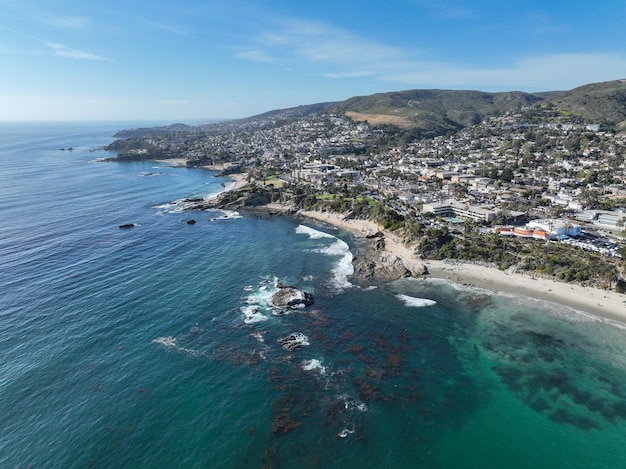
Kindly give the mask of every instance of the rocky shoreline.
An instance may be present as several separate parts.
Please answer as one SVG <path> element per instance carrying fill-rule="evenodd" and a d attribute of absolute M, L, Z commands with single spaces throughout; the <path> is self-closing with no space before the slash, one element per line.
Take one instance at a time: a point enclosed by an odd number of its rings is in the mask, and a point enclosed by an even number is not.
<path fill-rule="evenodd" d="M 377 232 L 357 239 L 356 247 L 352 263 L 354 268 L 354 280 L 359 284 L 368 284 L 385 283 L 402 278 L 413 277 L 421 277 L 429 273 L 427 267 L 424 265 L 418 267 L 407 265 L 402 258 L 385 250 L 385 235 L 381 232 Z"/>
<path fill-rule="evenodd" d="M 412 277 L 421 277 L 429 273 L 425 264 L 406 263 L 402 257 L 386 249 L 387 243 L 386 234 L 378 229 L 370 222 L 363 220 L 349 220 L 353 223 L 362 222 L 365 231 L 358 233 L 350 227 L 344 227 L 353 234 L 355 241 L 351 247 L 353 252 L 353 263 L 354 272 L 352 280 L 362 286 L 384 283 L 403 278 Z M 192 204 L 187 209 L 192 211 L 217 210 L 235 210 L 259 217 L 284 216 L 300 217 L 334 225 L 334 223 L 325 221 L 321 218 L 324 212 L 318 212 L 320 216 L 315 216 L 315 212 L 299 210 L 292 206 L 273 202 L 262 193 L 256 193 L 252 196 L 240 195 L 232 190 L 212 199 L 191 199 L 187 201 Z"/>
<path fill-rule="evenodd" d="M 352 233 L 354 241 L 351 246 L 354 271 L 351 281 L 362 286 L 376 285 L 407 277 L 438 279 L 464 285 L 470 285 L 498 293 L 522 295 L 567 306 L 575 310 L 624 323 L 626 319 L 626 295 L 615 292 L 531 277 L 519 273 L 503 272 L 496 268 L 472 264 L 419 259 L 394 233 L 381 230 L 374 222 L 357 219 L 348 219 L 337 213 L 299 210 L 295 206 L 272 202 L 268 199 L 259 198 L 257 192 L 252 198 L 233 191 L 228 191 L 213 199 L 199 201 L 191 205 L 190 210 L 206 210 L 210 209 L 237 210 L 257 217 L 290 216 L 313 220 L 340 228 Z"/>

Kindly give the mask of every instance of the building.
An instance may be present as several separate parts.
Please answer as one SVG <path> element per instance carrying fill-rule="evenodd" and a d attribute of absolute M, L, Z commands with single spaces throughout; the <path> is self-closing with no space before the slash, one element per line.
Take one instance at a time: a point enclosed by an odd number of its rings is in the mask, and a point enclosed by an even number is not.
<path fill-rule="evenodd" d="M 496 215 L 495 211 L 491 209 L 483 207 L 464 204 L 451 200 L 439 203 L 425 203 L 423 206 L 423 213 L 432 213 L 436 216 L 447 218 L 453 217 L 467 219 L 484 222 L 490 222 L 494 220 Z"/>
<path fill-rule="evenodd" d="M 513 236 L 525 238 L 530 238 L 546 240 L 559 239 L 566 237 L 576 237 L 581 235 L 581 226 L 573 224 L 566 220 L 544 219 L 540 220 L 534 220 L 528 223 L 524 226 L 512 227 L 514 226 L 505 226 L 498 228 L 498 234 L 505 236 Z"/>
<path fill-rule="evenodd" d="M 576 216 L 577 219 L 581 221 L 585 221 L 590 223 L 608 228 L 617 229 L 623 229 L 626 224 L 626 213 L 619 211 L 592 210 L 586 211 L 579 212 Z"/>
<path fill-rule="evenodd" d="M 576 237 L 581 235 L 581 226 L 572 223 L 566 220 L 552 219 L 542 219 L 531 221 L 526 225 L 534 230 L 541 230 L 555 237 L 565 236 Z"/>

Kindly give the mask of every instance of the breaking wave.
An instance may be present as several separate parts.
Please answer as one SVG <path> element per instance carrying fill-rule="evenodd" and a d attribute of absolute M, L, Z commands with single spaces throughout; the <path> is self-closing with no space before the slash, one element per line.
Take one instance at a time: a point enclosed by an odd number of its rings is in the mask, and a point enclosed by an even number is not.
<path fill-rule="evenodd" d="M 329 234 L 300 224 L 296 229 L 296 233 L 306 235 L 311 239 L 333 239 L 336 241 L 327 246 L 318 248 L 316 252 L 331 256 L 341 257 L 331 271 L 333 282 L 333 286 L 339 289 L 344 289 L 352 287 L 352 283 L 347 279 L 354 274 L 354 268 L 352 264 L 353 256 L 348 244 L 335 236 Z"/>
<path fill-rule="evenodd" d="M 404 294 L 399 294 L 395 296 L 406 304 L 407 307 L 424 307 L 436 305 L 436 301 L 428 299 L 412 297 Z"/>
<path fill-rule="evenodd" d="M 302 362 L 302 369 L 305 371 L 314 371 L 318 370 L 321 375 L 325 375 L 326 373 L 326 367 L 322 365 L 321 361 L 316 359 L 312 359 L 310 360 L 306 360 Z"/>

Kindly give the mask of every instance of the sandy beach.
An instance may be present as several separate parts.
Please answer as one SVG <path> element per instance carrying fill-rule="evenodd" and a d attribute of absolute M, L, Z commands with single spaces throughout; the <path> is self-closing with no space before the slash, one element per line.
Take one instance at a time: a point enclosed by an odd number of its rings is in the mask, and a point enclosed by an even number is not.
<path fill-rule="evenodd" d="M 608 291 L 536 277 L 530 274 L 515 273 L 502 271 L 496 268 L 452 261 L 423 260 L 417 259 L 411 250 L 396 236 L 392 233 L 385 231 L 385 250 L 400 257 L 408 268 L 414 271 L 418 270 L 422 265 L 426 265 L 430 273 L 427 279 L 443 279 L 459 284 L 468 285 L 498 293 L 521 295 L 560 304 L 585 313 L 626 323 L 626 295 L 612 291 Z M 327 223 L 351 232 L 358 238 L 381 230 L 375 223 L 364 220 L 344 220 L 343 215 L 329 212 L 299 211 L 298 214 L 304 217 Z"/>

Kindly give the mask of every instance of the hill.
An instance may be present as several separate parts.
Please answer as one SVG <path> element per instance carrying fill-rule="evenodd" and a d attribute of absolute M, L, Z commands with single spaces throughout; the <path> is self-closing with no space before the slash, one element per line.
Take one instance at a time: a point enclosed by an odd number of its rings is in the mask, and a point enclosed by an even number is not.
<path fill-rule="evenodd" d="M 544 100 L 557 108 L 590 121 L 608 126 L 616 126 L 626 130 L 626 79 L 585 85 L 569 91 L 548 93 L 543 94 Z"/>
<path fill-rule="evenodd" d="M 559 109 L 562 116 L 581 119 L 591 123 L 599 123 L 609 127 L 618 126 L 626 127 L 626 79 L 586 85 L 568 91 L 559 91 L 539 93 L 511 92 L 490 93 L 477 91 L 447 90 L 412 90 L 374 94 L 369 96 L 353 97 L 336 105 L 333 110 L 347 115 L 355 120 L 366 120 L 373 125 L 387 124 L 416 129 L 425 136 L 439 135 L 478 123 L 488 117 L 500 115 L 507 111 L 514 111 L 534 105 L 541 109 Z"/>
<path fill-rule="evenodd" d="M 425 136 L 440 135 L 449 131 L 455 131 L 467 126 L 478 123 L 487 117 L 501 114 L 505 111 L 512 111 L 542 101 L 541 97 L 521 92 L 489 93 L 476 91 L 438 90 L 408 90 L 397 92 L 382 93 L 369 96 L 351 98 L 337 105 L 334 110 L 344 113 L 357 120 L 367 120 L 371 123 L 398 125 L 407 128 L 419 128 Z"/>
<path fill-rule="evenodd" d="M 366 121 L 375 126 L 390 125 L 410 130 L 417 137 L 432 137 L 456 131 L 468 126 L 479 123 L 489 117 L 502 115 L 507 112 L 534 109 L 539 119 L 545 119 L 547 111 L 552 111 L 557 120 L 564 122 L 575 120 L 602 125 L 606 128 L 626 129 L 626 79 L 585 85 L 568 91 L 556 91 L 537 93 L 529 93 L 517 91 L 491 93 L 471 90 L 408 90 L 353 97 L 341 102 L 327 102 L 276 110 L 246 118 L 195 127 L 178 124 L 168 126 L 122 131 L 116 135 L 121 138 L 127 138 L 178 133 L 214 132 L 276 126 L 288 121 L 302 118 L 319 113 L 328 112 L 346 115 L 356 121 Z"/>

